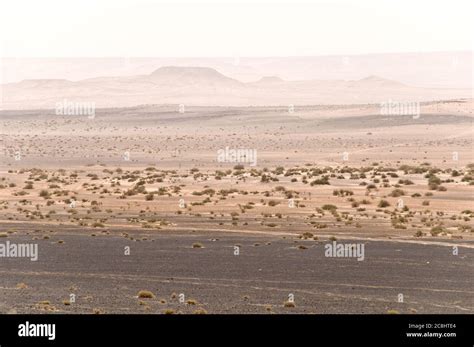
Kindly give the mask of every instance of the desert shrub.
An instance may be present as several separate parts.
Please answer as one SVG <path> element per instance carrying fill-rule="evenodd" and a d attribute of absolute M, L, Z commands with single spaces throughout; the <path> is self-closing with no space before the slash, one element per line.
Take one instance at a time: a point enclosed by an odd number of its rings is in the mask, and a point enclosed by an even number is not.
<path fill-rule="evenodd" d="M 390 196 L 394 197 L 398 197 L 406 195 L 405 194 L 405 192 L 401 189 L 397 189 L 393 190 L 390 194 Z"/>
<path fill-rule="evenodd" d="M 326 204 L 321 207 L 323 210 L 332 211 L 337 210 L 337 206 L 330 204 Z"/>

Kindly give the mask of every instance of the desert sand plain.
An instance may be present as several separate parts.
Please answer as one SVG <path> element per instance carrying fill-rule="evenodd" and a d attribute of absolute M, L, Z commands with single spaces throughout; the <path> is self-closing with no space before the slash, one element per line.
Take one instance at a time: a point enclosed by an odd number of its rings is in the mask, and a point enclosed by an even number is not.
<path fill-rule="evenodd" d="M 277 107 L 253 106 L 187 106 L 183 113 L 177 104 L 96 109 L 95 117 L 59 116 L 49 109 L 1 111 L 0 242 L 38 243 L 38 260 L 7 258 L 1 259 L 0 308 L 1 313 L 412 313 L 474 313 L 473 217 L 474 169 L 472 126 L 472 99 L 422 102 L 420 116 L 380 114 L 380 104 Z M 365 244 L 365 259 L 325 257 L 325 245 L 332 242 Z M 257 160 L 240 163 L 218 160 L 218 151 L 226 148 L 255 150 Z"/>

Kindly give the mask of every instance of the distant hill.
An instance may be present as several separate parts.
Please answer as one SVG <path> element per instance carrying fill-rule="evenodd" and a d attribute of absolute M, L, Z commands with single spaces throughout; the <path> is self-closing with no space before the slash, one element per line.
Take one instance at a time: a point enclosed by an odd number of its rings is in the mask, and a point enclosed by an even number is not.
<path fill-rule="evenodd" d="M 245 83 L 226 76 L 215 69 L 207 67 L 188 67 L 166 66 L 158 68 L 149 74 L 131 76 L 103 77 L 91 78 L 74 82 L 62 79 L 25 80 L 20 82 L 2 85 L 3 97 L 3 109 L 21 109 L 40 108 L 51 109 L 62 100 L 95 102 L 97 107 L 121 107 L 145 104 L 178 104 L 218 106 L 328 104 L 350 104 L 379 103 L 389 100 L 411 101 L 423 101 L 470 97 L 471 89 L 450 89 L 418 88 L 373 75 L 361 79 L 348 81 L 340 80 L 312 80 L 286 81 L 276 76 L 263 77 L 259 81 Z"/>
<path fill-rule="evenodd" d="M 255 83 L 262 83 L 260 84 L 271 83 L 280 83 L 284 82 L 284 80 L 277 76 L 264 76 L 259 80 Z"/>
<path fill-rule="evenodd" d="M 369 76 L 358 80 L 358 82 L 370 84 L 378 85 L 382 85 L 389 86 L 387 85 L 396 86 L 402 86 L 403 84 L 399 82 L 388 79 L 383 78 L 375 75 L 371 75 Z"/>
<path fill-rule="evenodd" d="M 198 84 L 203 83 L 207 84 L 212 83 L 217 85 L 220 84 L 229 84 L 236 85 L 241 84 L 239 81 L 225 76 L 214 69 L 205 67 L 187 67 L 166 66 L 157 69 L 148 76 L 144 77 L 156 83 L 173 84 L 182 84 L 189 83 Z"/>

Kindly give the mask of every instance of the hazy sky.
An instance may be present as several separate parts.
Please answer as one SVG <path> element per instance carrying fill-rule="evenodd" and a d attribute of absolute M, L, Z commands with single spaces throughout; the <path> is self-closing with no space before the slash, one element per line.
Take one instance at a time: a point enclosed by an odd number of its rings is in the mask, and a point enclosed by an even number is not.
<path fill-rule="evenodd" d="M 465 50 L 473 50 L 473 24 L 472 15 L 474 8 L 472 0 L 354 0 L 300 1 L 296 3 L 290 0 L 276 2 L 261 0 L 233 1 L 198 1 L 114 0 L 2 0 L 0 7 L 0 29 L 1 55 L 11 57 L 91 57 L 114 56 L 198 57 L 227 56 L 292 56 L 338 54 L 362 54 L 366 53 Z"/>

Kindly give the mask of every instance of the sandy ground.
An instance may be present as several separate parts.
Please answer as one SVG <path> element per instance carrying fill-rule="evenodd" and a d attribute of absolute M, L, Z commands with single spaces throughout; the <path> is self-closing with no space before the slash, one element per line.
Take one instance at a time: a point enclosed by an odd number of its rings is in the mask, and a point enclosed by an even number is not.
<path fill-rule="evenodd" d="M 473 222 L 474 163 L 472 138 L 472 99 L 422 104 L 420 117 L 381 115 L 378 105 L 316 106 L 296 107 L 293 113 L 282 107 L 190 107 L 178 114 L 176 105 L 97 110 L 94 120 L 83 116 L 56 116 L 53 111 L 1 111 L 0 242 L 31 242 L 39 244 L 39 259 L 0 258 L 2 274 L 0 312 L 125 312 L 292 313 L 388 313 L 472 313 L 474 309 L 473 273 Z M 325 257 L 324 246 L 332 242 L 365 244 L 365 260 Z M 219 151 L 227 147 L 258 153 L 253 167 L 246 156 L 243 163 L 217 160 Z M 155 298 L 137 298 L 139 290 L 150 290 Z M 70 294 L 76 294 L 76 303 L 68 302 Z M 180 293 L 185 294 L 185 303 L 178 302 Z M 398 294 L 404 294 L 404 303 L 398 302 Z M 124 247 L 130 247 L 130 255 L 124 255 Z M 294 304 L 286 302 L 293 293 Z M 241 252 L 234 256 L 236 245 Z"/>
<path fill-rule="evenodd" d="M 471 313 L 474 309 L 472 283 L 474 249 L 461 248 L 458 256 L 452 256 L 451 247 L 446 246 L 370 241 L 365 240 L 366 260 L 325 258 L 323 242 L 305 241 L 266 235 L 215 233 L 134 233 L 135 241 L 122 237 L 119 232 L 91 237 L 78 228 L 50 233 L 50 239 L 40 241 L 40 258 L 34 264 L 28 260 L 8 260 L 1 270 L 2 282 L 0 290 L 2 297 L 0 312 L 35 313 L 52 312 L 75 313 L 163 313 L 168 311 L 186 313 L 204 310 L 209 313 L 384 313 L 395 310 L 401 313 Z M 137 299 L 139 290 L 150 290 L 156 297 L 149 299 Z M 20 242 L 30 242 L 30 237 L 21 234 L 8 239 Z M 292 293 L 294 297 L 295 308 L 283 306 Z M 76 294 L 76 303 L 65 305 L 70 299 L 70 294 Z M 127 257 L 122 252 L 127 245 L 132 249 Z M 234 255 L 234 247 L 240 244 L 240 255 Z M 204 248 L 195 249 L 191 246 L 198 241 Z M 398 295 L 403 293 L 403 303 L 398 302 Z M 184 294 L 184 302 L 179 301 L 179 294 Z M 308 249 L 298 249 L 302 244 Z"/>

